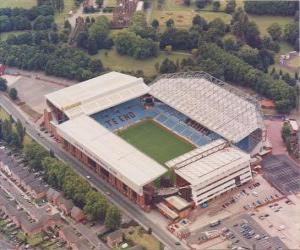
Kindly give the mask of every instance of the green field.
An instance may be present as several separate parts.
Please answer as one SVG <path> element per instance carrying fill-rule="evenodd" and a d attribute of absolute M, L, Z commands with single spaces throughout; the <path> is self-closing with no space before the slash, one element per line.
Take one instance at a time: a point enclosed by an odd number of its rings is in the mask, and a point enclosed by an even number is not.
<path fill-rule="evenodd" d="M 274 23 L 278 23 L 283 29 L 285 25 L 292 22 L 293 20 L 293 18 L 292 17 L 274 16 L 268 16 L 264 15 L 262 16 L 252 15 L 248 14 L 250 20 L 255 22 L 257 25 L 262 35 L 268 34 L 267 33 L 267 29 L 270 25 Z"/>
<path fill-rule="evenodd" d="M 112 49 L 113 50 L 102 50 L 92 58 L 97 58 L 101 60 L 104 66 L 116 71 L 133 71 L 142 70 L 146 76 L 151 76 L 156 74 L 155 67 L 154 67 L 156 63 L 161 63 L 167 56 L 171 60 L 175 62 L 178 60 L 180 61 L 184 58 L 188 58 L 190 55 L 187 53 L 173 52 L 169 55 L 164 52 L 160 52 L 158 56 L 142 60 L 138 60 L 131 57 L 118 54 L 116 50 Z"/>
<path fill-rule="evenodd" d="M 13 8 L 17 7 L 22 8 L 30 8 L 37 5 L 37 1 L 35 0 L 0 0 L 0 8 L 4 8 L 9 7 Z"/>
<path fill-rule="evenodd" d="M 118 132 L 118 135 L 129 143 L 161 164 L 164 164 L 165 162 L 185 153 L 190 151 L 195 148 L 192 144 L 169 131 L 155 122 L 151 120 L 146 120 L 148 121 L 143 121 L 130 127 L 129 128 Z"/>

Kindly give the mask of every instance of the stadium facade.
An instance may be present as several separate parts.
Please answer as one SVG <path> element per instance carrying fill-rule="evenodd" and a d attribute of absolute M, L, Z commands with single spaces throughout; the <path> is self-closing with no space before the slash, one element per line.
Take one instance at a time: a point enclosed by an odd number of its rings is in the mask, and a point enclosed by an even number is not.
<path fill-rule="evenodd" d="M 170 74 L 164 75 L 157 79 L 148 87 L 142 79 L 116 72 L 111 72 L 100 76 L 46 95 L 47 108 L 44 113 L 44 127 L 62 144 L 63 148 L 91 169 L 134 202 L 144 208 L 151 206 L 157 191 L 152 182 L 165 174 L 169 168 L 176 173 L 176 186 L 185 199 L 194 201 L 195 205 L 201 204 L 251 179 L 250 158 L 262 150 L 262 146 L 264 131 L 259 105 L 254 99 L 241 93 L 227 84 L 205 73 L 201 72 Z M 118 132 L 144 120 L 150 119 L 195 146 L 193 150 L 161 164 L 151 158 L 118 136 Z"/>

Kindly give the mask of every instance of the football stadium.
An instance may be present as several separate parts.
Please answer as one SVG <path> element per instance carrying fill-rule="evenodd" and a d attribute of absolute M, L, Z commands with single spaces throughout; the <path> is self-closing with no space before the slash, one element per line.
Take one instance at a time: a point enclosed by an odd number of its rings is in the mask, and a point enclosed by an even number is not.
<path fill-rule="evenodd" d="M 265 131 L 259 106 L 256 100 L 204 72 L 188 72 L 162 75 L 148 86 L 144 83 L 143 79 L 115 72 L 111 72 L 46 95 L 47 109 L 44 113 L 44 126 L 62 145 L 70 153 L 134 202 L 144 208 L 149 208 L 160 201 L 160 210 L 166 214 L 175 214 L 161 203 L 159 197 L 167 194 L 164 190 L 172 189 L 172 194 L 180 195 L 180 199 L 199 205 L 251 179 L 250 157 L 262 151 Z"/>

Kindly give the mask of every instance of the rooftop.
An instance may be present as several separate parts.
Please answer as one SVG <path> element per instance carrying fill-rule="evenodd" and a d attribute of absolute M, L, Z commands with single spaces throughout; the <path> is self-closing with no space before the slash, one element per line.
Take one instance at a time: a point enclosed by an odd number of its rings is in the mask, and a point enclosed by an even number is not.
<path fill-rule="evenodd" d="M 171 196 L 164 199 L 178 211 L 181 211 L 190 206 L 191 204 L 182 198 L 178 196 Z"/>
<path fill-rule="evenodd" d="M 212 182 L 212 179 L 218 177 L 220 174 L 232 171 L 238 167 L 242 164 L 249 163 L 250 165 L 250 155 L 235 147 L 229 145 L 222 147 L 219 146 L 222 144 L 216 144 L 216 142 L 213 142 L 197 149 L 197 150 L 202 151 L 199 155 L 203 157 L 194 157 L 194 160 L 190 161 L 186 161 L 184 165 L 180 162 L 178 168 L 175 164 L 175 172 L 180 176 L 186 180 L 192 185 L 196 185 L 208 181 Z M 204 152 L 206 154 L 201 154 Z M 218 142 L 221 143 L 221 141 Z"/>
<path fill-rule="evenodd" d="M 144 83 L 142 78 L 138 78 L 128 75 L 116 72 L 111 72 L 91 79 L 46 95 L 46 99 L 51 102 L 54 106 L 63 111 L 70 119 L 81 114 L 85 114 L 90 115 L 129 100 L 140 96 L 147 93 L 150 88 Z"/>
<path fill-rule="evenodd" d="M 169 218 L 173 220 L 177 219 L 179 217 L 177 213 L 172 210 L 166 205 L 162 202 L 161 202 L 157 204 L 156 203 L 157 208 L 161 211 Z"/>
<path fill-rule="evenodd" d="M 238 90 L 234 89 L 225 83 L 218 80 L 207 74 L 201 72 L 193 73 L 181 73 L 164 75 L 158 79 L 150 88 L 150 94 L 204 126 L 210 130 L 235 143 L 240 141 L 254 131 L 262 126 L 262 120 L 258 104 L 252 97 L 241 94 Z"/>
<path fill-rule="evenodd" d="M 142 194 L 142 187 L 156 179 L 166 172 L 166 169 L 158 163 L 135 148 L 119 137 L 102 126 L 93 119 L 85 115 L 83 115 L 65 122 L 57 126 L 58 133 L 75 146 L 80 148 L 85 151 L 87 155 L 104 167 L 106 166 L 108 171 L 113 173 L 117 177 L 121 179 L 125 184 L 129 186 L 139 194 Z"/>

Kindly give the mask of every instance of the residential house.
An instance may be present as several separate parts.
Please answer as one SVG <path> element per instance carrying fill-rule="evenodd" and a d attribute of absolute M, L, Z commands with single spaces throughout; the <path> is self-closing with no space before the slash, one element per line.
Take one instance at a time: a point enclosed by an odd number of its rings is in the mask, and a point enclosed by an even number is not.
<path fill-rule="evenodd" d="M 83 209 L 78 208 L 77 206 L 73 206 L 73 207 L 71 211 L 71 217 L 77 222 L 79 222 L 85 219 L 86 217 L 86 216 L 82 210 Z"/>
<path fill-rule="evenodd" d="M 66 200 L 63 196 L 59 197 L 57 201 L 57 205 L 60 210 L 62 210 L 65 215 L 70 215 L 72 209 L 74 205 L 72 201 L 73 200 L 67 199 Z"/>
<path fill-rule="evenodd" d="M 114 248 L 118 246 L 123 242 L 123 233 L 121 229 L 117 230 L 113 232 L 108 235 L 107 234 L 106 241 L 107 239 L 107 244 L 110 248 Z"/>
<path fill-rule="evenodd" d="M 54 190 L 56 189 L 50 188 L 49 188 L 46 194 L 47 200 L 52 203 L 56 205 L 58 200 L 63 194 L 64 193 Z"/>

